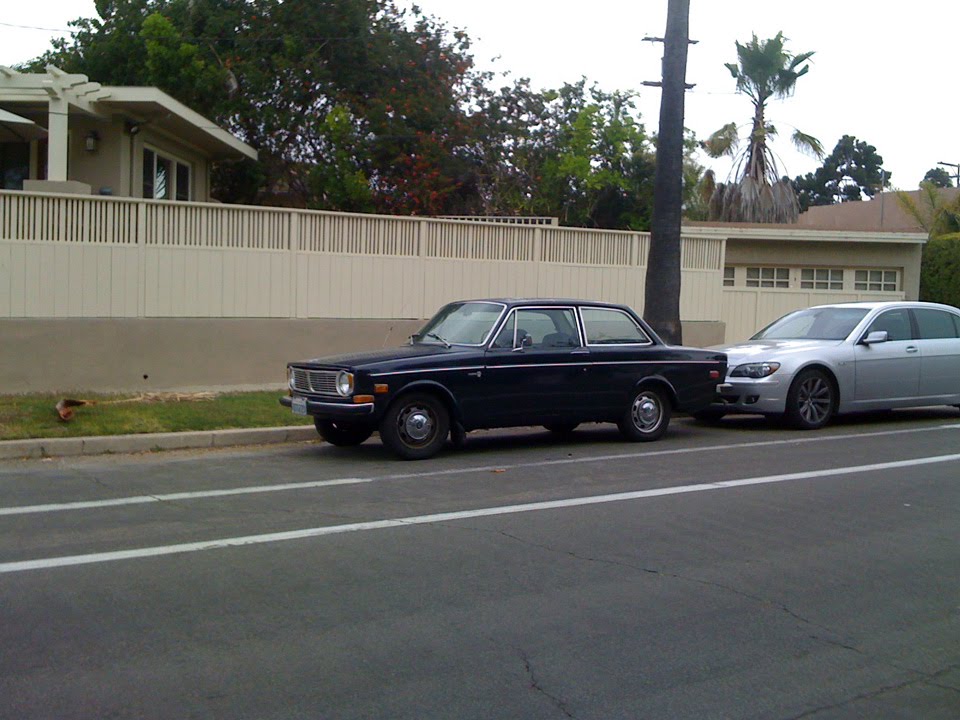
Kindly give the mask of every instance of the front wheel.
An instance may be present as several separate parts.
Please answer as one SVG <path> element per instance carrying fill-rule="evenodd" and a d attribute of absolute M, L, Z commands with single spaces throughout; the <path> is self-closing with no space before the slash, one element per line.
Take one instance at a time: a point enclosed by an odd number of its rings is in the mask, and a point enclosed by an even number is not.
<path fill-rule="evenodd" d="M 627 439 L 633 441 L 655 441 L 664 435 L 667 430 L 671 415 L 671 408 L 670 403 L 664 392 L 657 388 L 650 387 L 640 389 L 633 397 L 618 425 L 623 436 Z"/>
<path fill-rule="evenodd" d="M 315 419 L 315 426 L 322 439 L 335 446 L 344 447 L 355 446 L 361 444 L 371 436 L 374 428 L 366 426 L 339 422 L 328 420 Z"/>
<path fill-rule="evenodd" d="M 380 434 L 382 442 L 399 457 L 409 460 L 425 459 L 433 456 L 442 448 L 450 431 L 450 415 L 443 403 L 434 396 L 425 394 L 411 394 L 400 398 L 389 407 L 380 424 Z"/>
<path fill-rule="evenodd" d="M 836 393 L 833 383 L 825 373 L 816 369 L 810 369 L 799 373 L 791 386 L 787 396 L 785 417 L 788 423 L 795 428 L 806 430 L 818 429 L 826 425 L 831 419 L 835 411 Z"/>

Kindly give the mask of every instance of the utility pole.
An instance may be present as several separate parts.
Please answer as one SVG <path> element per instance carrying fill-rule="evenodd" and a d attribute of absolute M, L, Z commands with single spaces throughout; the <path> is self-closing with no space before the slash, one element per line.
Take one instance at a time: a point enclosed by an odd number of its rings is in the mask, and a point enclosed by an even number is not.
<path fill-rule="evenodd" d="M 955 181 L 957 187 L 960 187 L 960 163 L 939 162 L 936 164 L 956 168 L 956 175 L 951 176 Z"/>
<path fill-rule="evenodd" d="M 682 344 L 682 329 L 680 319 L 682 178 L 685 89 L 691 86 L 685 80 L 689 39 L 689 0 L 668 0 L 667 24 L 664 38 L 644 38 L 648 41 L 663 42 L 662 81 L 643 83 L 662 88 L 655 176 L 654 202 L 649 253 L 647 264 L 643 316 L 667 343 Z"/>

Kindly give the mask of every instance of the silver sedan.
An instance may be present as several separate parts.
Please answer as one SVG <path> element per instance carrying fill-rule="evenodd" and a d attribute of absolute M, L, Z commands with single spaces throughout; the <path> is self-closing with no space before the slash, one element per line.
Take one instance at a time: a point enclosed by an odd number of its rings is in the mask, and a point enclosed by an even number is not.
<path fill-rule="evenodd" d="M 950 405 L 960 407 L 960 310 L 951 306 L 918 302 L 880 302 L 825 305 L 795 311 L 777 320 L 745 342 L 711 348 L 728 354 L 728 374 L 719 389 L 722 401 L 695 416 L 703 420 L 715 420 L 730 412 L 783 416 L 791 425 L 803 429 L 817 429 L 827 424 L 835 414 L 915 406 Z"/>

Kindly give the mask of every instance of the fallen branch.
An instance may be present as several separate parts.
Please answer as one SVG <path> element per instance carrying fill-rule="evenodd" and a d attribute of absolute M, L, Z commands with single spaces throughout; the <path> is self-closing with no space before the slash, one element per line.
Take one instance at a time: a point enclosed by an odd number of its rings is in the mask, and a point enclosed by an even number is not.
<path fill-rule="evenodd" d="M 102 401 L 80 399 L 64 398 L 57 402 L 55 408 L 61 421 L 67 422 L 71 420 L 75 413 L 74 408 L 89 405 L 104 405 L 138 403 L 171 402 L 188 402 L 213 400 L 218 393 L 208 392 L 184 393 L 170 392 L 168 393 L 142 393 L 134 397 Z"/>

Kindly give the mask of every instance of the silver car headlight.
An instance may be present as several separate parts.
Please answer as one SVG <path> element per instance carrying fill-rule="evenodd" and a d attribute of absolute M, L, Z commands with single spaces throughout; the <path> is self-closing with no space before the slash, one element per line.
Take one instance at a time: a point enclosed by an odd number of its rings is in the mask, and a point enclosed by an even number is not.
<path fill-rule="evenodd" d="M 336 381 L 336 387 L 339 394 L 344 397 L 350 396 L 353 392 L 354 388 L 354 377 L 352 373 L 345 371 L 340 371 L 337 376 Z"/>
<path fill-rule="evenodd" d="M 734 368 L 729 375 L 732 377 L 743 377 L 747 378 L 760 379 L 768 377 L 774 373 L 781 367 L 780 363 L 774 362 L 764 362 L 760 363 L 752 363 L 740 365 Z"/>

